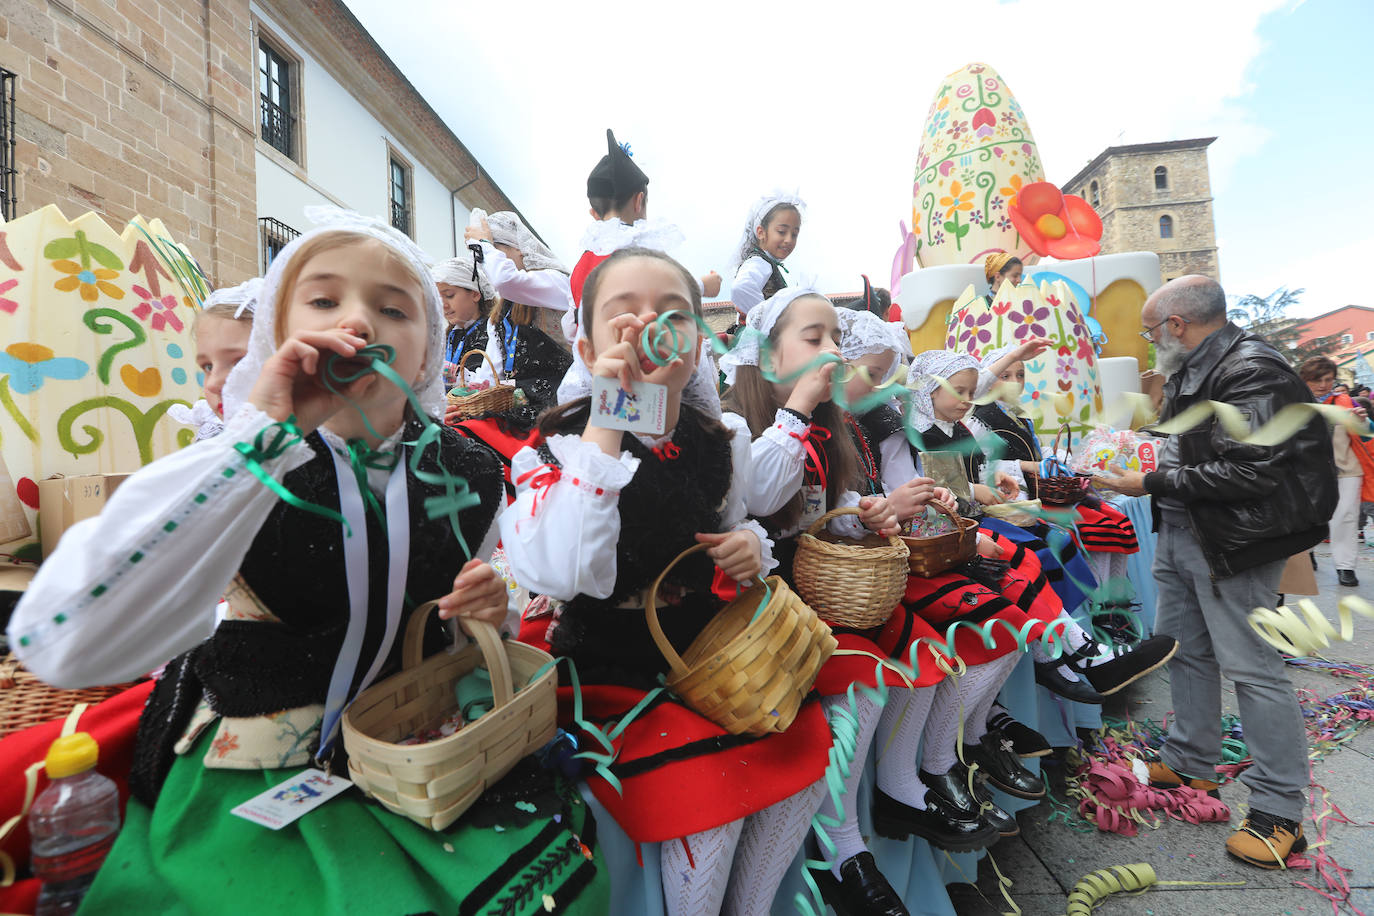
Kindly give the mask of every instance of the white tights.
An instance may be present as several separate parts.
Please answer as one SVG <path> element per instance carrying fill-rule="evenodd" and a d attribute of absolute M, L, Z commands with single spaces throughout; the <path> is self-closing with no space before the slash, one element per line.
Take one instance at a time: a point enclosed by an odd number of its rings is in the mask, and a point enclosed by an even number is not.
<path fill-rule="evenodd" d="M 839 878 L 839 866 L 848 859 L 867 850 L 859 829 L 857 803 L 858 788 L 881 715 L 887 714 L 873 700 L 863 693 L 857 693 L 855 702 L 856 724 L 856 749 L 848 777 L 844 782 L 842 798 L 843 816 L 840 826 L 825 827 L 827 835 L 836 845 L 831 871 Z M 822 697 L 821 703 L 829 720 L 835 707 L 848 705 L 847 695 Z M 835 803 L 827 788 L 820 809 L 821 816 L 839 819 Z M 888 703 L 889 708 L 894 701 L 890 696 Z"/>
<path fill-rule="evenodd" d="M 895 799 L 920 810 L 924 808 L 927 788 L 918 777 L 917 756 L 921 740 L 936 691 L 936 685 L 913 689 L 893 689 L 879 722 L 875 744 L 877 785 L 880 790 Z"/>
<path fill-rule="evenodd" d="M 677 840 L 666 841 L 661 848 L 661 869 L 667 916 L 709 916 L 720 912 L 732 916 L 767 916 L 785 872 L 801 848 L 824 789 L 823 780 L 767 808 L 742 819 Z"/>
<path fill-rule="evenodd" d="M 960 677 L 948 677 L 937 686 L 933 705 L 928 718 L 924 736 L 923 769 L 934 775 L 946 773 L 957 761 L 957 747 L 961 705 L 964 725 L 963 741 L 967 744 L 976 743 L 987 731 L 986 721 L 995 698 L 1021 657 L 1019 652 L 1012 652 L 999 658 L 970 668 Z"/>

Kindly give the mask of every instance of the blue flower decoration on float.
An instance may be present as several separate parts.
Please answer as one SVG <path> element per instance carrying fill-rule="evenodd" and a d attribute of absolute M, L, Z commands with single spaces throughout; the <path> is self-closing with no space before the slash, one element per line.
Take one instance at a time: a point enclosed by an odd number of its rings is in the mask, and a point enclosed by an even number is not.
<path fill-rule="evenodd" d="M 50 348 L 36 343 L 22 342 L 9 345 L 0 354 L 0 374 L 8 375 L 13 392 L 27 394 L 39 390 L 47 379 L 66 380 L 76 380 L 85 376 L 90 368 L 88 364 L 78 359 L 66 357 L 56 357 Z"/>

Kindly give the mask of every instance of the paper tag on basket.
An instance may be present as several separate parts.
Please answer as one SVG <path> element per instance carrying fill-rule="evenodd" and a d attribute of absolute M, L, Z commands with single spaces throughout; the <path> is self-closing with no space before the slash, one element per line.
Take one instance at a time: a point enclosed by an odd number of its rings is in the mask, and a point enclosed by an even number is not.
<path fill-rule="evenodd" d="M 317 808 L 351 787 L 352 781 L 338 776 L 330 776 L 318 769 L 309 768 L 232 809 L 232 814 L 277 831 Z"/>
<path fill-rule="evenodd" d="M 647 382 L 633 382 L 629 390 L 621 388 L 616 380 L 599 377 L 593 377 L 591 402 L 593 407 L 592 423 L 596 426 L 656 436 L 665 432 L 667 390 L 666 386 Z"/>
<path fill-rule="evenodd" d="M 826 488 L 818 484 L 803 485 L 801 490 L 803 501 L 800 519 L 800 526 L 803 531 L 807 529 L 825 514 L 826 494 Z"/>

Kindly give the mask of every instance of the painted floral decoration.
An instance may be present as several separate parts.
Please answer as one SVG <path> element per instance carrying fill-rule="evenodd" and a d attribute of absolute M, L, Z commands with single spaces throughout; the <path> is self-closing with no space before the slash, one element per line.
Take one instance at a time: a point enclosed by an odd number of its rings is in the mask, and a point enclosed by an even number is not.
<path fill-rule="evenodd" d="M 136 284 L 132 288 L 135 294 L 143 300 L 140 304 L 132 309 L 132 313 L 141 320 L 148 321 L 154 330 L 161 330 L 169 326 L 176 332 L 181 332 L 184 326 L 182 320 L 171 311 L 177 304 L 176 296 L 170 294 L 159 297 L 143 287 Z"/>
<path fill-rule="evenodd" d="M 8 375 L 10 387 L 16 392 L 26 394 L 39 390 L 47 379 L 74 380 L 84 377 L 89 371 L 89 365 L 78 359 L 67 357 L 56 357 L 50 348 L 36 343 L 21 342 L 8 345 L 0 355 L 0 374 Z"/>
<path fill-rule="evenodd" d="M 1096 256 L 1101 250 L 1100 241 L 1103 229 L 1100 218 L 1086 201 L 1075 195 L 1065 195 L 1050 182 L 1036 182 L 1023 187 L 1008 208 L 1008 213 L 1019 234 L 1035 253 L 1063 260 L 1070 260 Z"/>
<path fill-rule="evenodd" d="M 54 288 L 60 291 L 67 292 L 79 289 L 81 298 L 86 301 L 96 301 L 102 292 L 111 298 L 118 299 L 123 297 L 124 291 L 108 281 L 118 276 L 118 271 L 105 268 L 84 268 L 76 262 L 64 259 L 53 261 L 53 268 L 66 275 L 54 282 Z"/>
<path fill-rule="evenodd" d="M 1014 337 L 1018 340 L 1022 340 L 1029 335 L 1035 337 L 1047 337 L 1047 327 L 1042 323 L 1050 317 L 1050 309 L 1043 305 L 1036 309 L 1036 300 L 1028 298 L 1023 300 L 1018 311 L 1010 311 L 1006 318 L 1014 327 Z"/>

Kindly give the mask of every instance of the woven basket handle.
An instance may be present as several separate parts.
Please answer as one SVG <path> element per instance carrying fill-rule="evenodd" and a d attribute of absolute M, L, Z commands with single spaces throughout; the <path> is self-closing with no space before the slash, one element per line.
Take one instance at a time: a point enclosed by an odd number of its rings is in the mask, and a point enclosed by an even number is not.
<path fill-rule="evenodd" d="M 484 350 L 471 350 L 459 361 L 460 375 L 459 383 L 461 387 L 466 387 L 466 365 L 472 355 L 476 354 L 480 355 L 487 365 L 491 368 L 493 377 L 493 384 L 500 384 L 501 378 L 489 356 Z"/>
<path fill-rule="evenodd" d="M 954 523 L 956 531 L 962 530 L 960 517 L 942 503 L 932 499 L 927 504 L 928 507 L 932 507 L 945 516 Z"/>
<path fill-rule="evenodd" d="M 474 639 L 482 652 L 491 680 L 495 708 L 510 702 L 514 694 L 513 677 L 508 656 L 497 629 L 484 621 L 466 618 L 456 618 L 460 628 Z M 419 665 L 423 659 L 423 647 L 425 628 L 431 614 L 438 606 L 437 601 L 430 601 L 414 611 L 408 624 L 403 643 L 402 668 L 408 670 Z"/>
<path fill-rule="evenodd" d="M 708 544 L 697 544 L 683 551 L 669 563 L 654 581 L 647 597 L 645 609 L 646 619 L 653 640 L 669 664 L 674 676 L 679 677 L 687 673 L 686 665 L 671 644 L 662 630 L 657 611 L 657 599 L 658 591 L 666 575 L 682 560 L 693 553 L 708 549 Z"/>
<path fill-rule="evenodd" d="M 1052 447 L 1052 455 L 1057 458 L 1060 439 L 1066 431 L 1070 432 L 1068 445 L 1066 453 L 1065 464 L 1069 464 L 1072 457 L 1072 448 L 1071 444 L 1072 436 L 1070 425 L 1066 419 L 1057 432 Z"/>
<path fill-rule="evenodd" d="M 806 533 L 814 537 L 819 534 L 822 527 L 831 519 L 843 515 L 860 515 L 862 510 L 857 507 L 844 507 L 831 510 L 823 515 L 807 529 Z M 899 535 L 892 535 L 886 538 L 892 546 L 905 546 Z"/>

